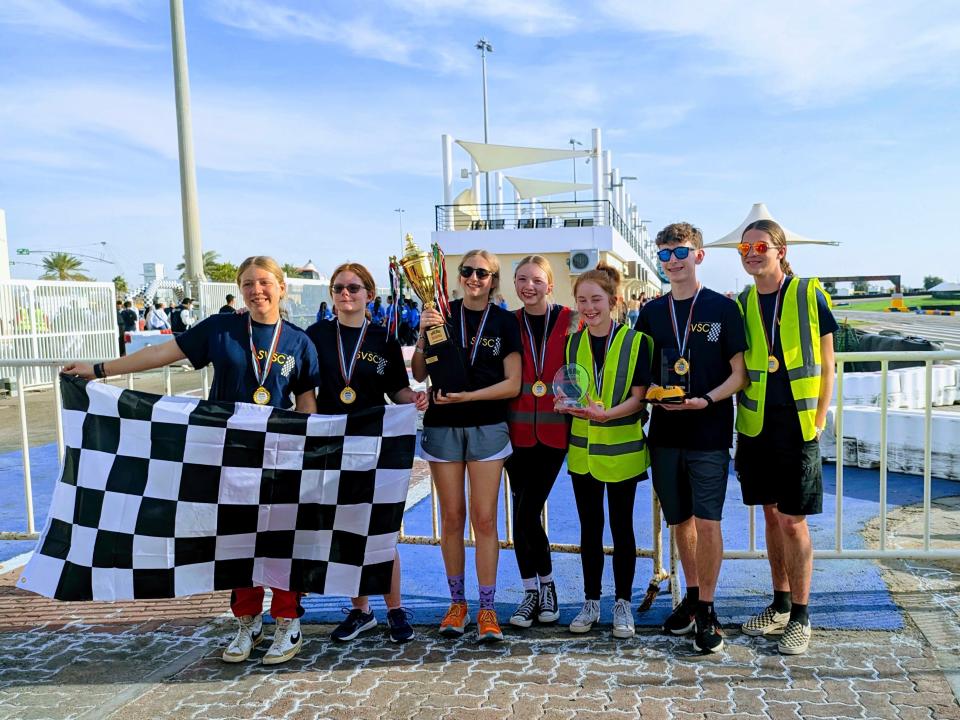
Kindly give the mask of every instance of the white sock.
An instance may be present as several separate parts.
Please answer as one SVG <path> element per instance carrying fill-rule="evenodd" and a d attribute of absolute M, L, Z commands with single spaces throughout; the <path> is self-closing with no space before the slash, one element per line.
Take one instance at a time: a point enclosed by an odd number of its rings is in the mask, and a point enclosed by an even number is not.
<path fill-rule="evenodd" d="M 526 578 L 522 579 L 522 583 L 525 591 L 536 591 L 538 588 L 537 582 L 537 578 L 535 577 L 533 578 Z"/>
<path fill-rule="evenodd" d="M 551 572 L 550 574 L 544 575 L 539 576 L 539 581 L 541 585 L 554 582 L 553 574 Z"/>

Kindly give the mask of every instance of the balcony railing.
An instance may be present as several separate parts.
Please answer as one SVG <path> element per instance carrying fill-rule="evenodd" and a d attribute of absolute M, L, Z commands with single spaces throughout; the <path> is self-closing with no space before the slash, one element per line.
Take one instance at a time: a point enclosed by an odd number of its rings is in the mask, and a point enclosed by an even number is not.
<path fill-rule="evenodd" d="M 558 228 L 605 226 L 613 227 L 642 259 L 655 271 L 652 243 L 642 241 L 639 226 L 632 226 L 617 211 L 611 202 L 604 200 L 579 200 L 575 201 L 540 201 L 533 203 L 502 203 L 451 205 L 438 205 L 435 209 L 436 231 L 530 230 Z"/>

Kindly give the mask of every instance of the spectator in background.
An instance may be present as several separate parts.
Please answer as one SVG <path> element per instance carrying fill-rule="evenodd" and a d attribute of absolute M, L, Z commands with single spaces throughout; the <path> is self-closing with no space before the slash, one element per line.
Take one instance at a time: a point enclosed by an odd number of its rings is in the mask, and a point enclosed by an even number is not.
<path fill-rule="evenodd" d="M 316 317 L 316 321 L 319 322 L 325 320 L 333 320 L 333 314 L 330 310 L 326 301 L 322 301 L 319 306 L 319 308 Z"/>
<path fill-rule="evenodd" d="M 139 331 L 139 315 L 137 311 L 133 306 L 132 301 L 126 300 L 122 305 L 123 309 L 119 311 L 118 316 L 120 351 L 120 356 L 125 356 L 126 352 L 125 345 L 126 345 L 125 338 L 126 333 Z"/>
<path fill-rule="evenodd" d="M 186 331 L 197 321 L 192 309 L 192 299 L 187 297 L 182 300 L 178 307 L 173 310 L 170 315 L 170 319 L 171 329 L 176 333 L 181 333 Z"/>
<path fill-rule="evenodd" d="M 502 295 L 497 295 L 497 304 L 501 309 L 506 310 L 508 309 L 507 303 L 505 299 Z"/>
<path fill-rule="evenodd" d="M 370 313 L 370 321 L 377 325 L 384 325 L 386 316 L 382 302 L 381 297 L 377 296 L 371 305 L 367 306 Z"/>
<path fill-rule="evenodd" d="M 225 304 L 219 309 L 218 314 L 233 314 L 237 312 L 235 305 L 235 296 L 232 294 L 227 294 L 225 298 Z"/>
<path fill-rule="evenodd" d="M 120 356 L 125 356 L 125 351 L 124 332 L 123 328 L 122 309 L 123 305 L 121 301 L 117 299 L 116 304 L 116 312 L 118 332 L 119 350 Z"/>
<path fill-rule="evenodd" d="M 169 319 L 165 310 L 165 303 L 161 301 L 156 300 L 146 316 L 145 330 L 167 330 L 171 329 L 171 324 Z"/>

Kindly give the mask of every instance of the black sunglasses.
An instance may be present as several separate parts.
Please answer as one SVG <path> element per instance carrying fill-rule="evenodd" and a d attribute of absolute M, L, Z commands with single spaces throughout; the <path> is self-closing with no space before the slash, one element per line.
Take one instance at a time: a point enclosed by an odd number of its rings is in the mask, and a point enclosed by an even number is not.
<path fill-rule="evenodd" d="M 459 271 L 461 278 L 466 279 L 470 278 L 472 275 L 476 275 L 478 280 L 483 280 L 492 274 L 490 271 L 482 268 L 475 268 L 468 266 L 461 266 Z"/>
<path fill-rule="evenodd" d="M 334 294 L 338 294 L 342 293 L 344 289 L 348 290 L 350 294 L 357 294 L 366 288 L 360 284 L 332 284 L 332 290 Z"/>
<path fill-rule="evenodd" d="M 685 260 L 689 255 L 691 248 L 687 246 L 677 246 L 677 247 L 666 249 L 657 250 L 657 256 L 660 261 L 665 263 L 670 261 L 671 253 L 679 260 Z"/>

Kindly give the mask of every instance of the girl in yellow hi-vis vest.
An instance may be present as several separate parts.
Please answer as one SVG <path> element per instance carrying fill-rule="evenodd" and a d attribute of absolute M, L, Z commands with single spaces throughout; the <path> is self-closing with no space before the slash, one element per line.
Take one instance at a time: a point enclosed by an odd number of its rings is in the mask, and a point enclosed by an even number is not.
<path fill-rule="evenodd" d="M 613 320 L 611 316 L 620 298 L 620 274 L 615 268 L 602 265 L 577 277 L 574 288 L 577 308 L 586 328 L 571 336 L 567 344 L 566 361 L 587 369 L 590 379 L 586 408 L 581 409 L 557 408 L 573 415 L 568 461 L 581 526 L 580 551 L 583 570 L 585 601 L 582 609 L 570 626 L 571 633 L 586 633 L 599 619 L 603 563 L 604 493 L 606 489 L 614 547 L 613 564 L 615 584 L 615 600 L 613 612 L 613 636 L 623 638 L 633 637 L 635 631 L 630 601 L 636 561 L 636 545 L 633 527 L 633 512 L 637 481 L 646 478 L 649 458 L 640 418 L 646 388 L 649 384 L 652 346 L 647 336 Z"/>
<path fill-rule="evenodd" d="M 744 316 L 749 348 L 745 354 L 749 385 L 738 394 L 736 426 L 739 444 L 735 463 L 745 504 L 764 506 L 767 550 L 775 595 L 771 604 L 742 625 L 744 634 L 758 636 L 782 632 L 777 648 L 781 654 L 797 655 L 807 650 L 811 636 L 808 602 L 813 565 L 811 540 L 805 516 L 822 512 L 822 473 L 819 441 L 831 399 L 834 374 L 833 333 L 838 328 L 830 309 L 830 301 L 817 279 L 795 277 L 786 258 L 786 237 L 782 228 L 771 220 L 758 220 L 745 227 L 739 249 L 744 268 L 756 281 L 739 294 L 738 303 Z"/>

